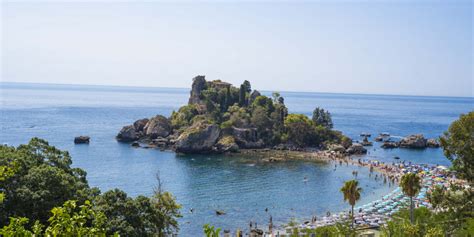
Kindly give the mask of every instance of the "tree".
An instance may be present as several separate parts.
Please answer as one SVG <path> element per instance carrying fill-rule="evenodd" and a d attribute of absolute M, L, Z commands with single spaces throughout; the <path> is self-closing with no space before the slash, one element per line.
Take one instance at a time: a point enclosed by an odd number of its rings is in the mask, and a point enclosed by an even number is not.
<path fill-rule="evenodd" d="M 48 227 L 43 231 L 43 225 L 36 221 L 32 228 L 32 231 L 26 227 L 29 221 L 27 217 L 11 218 L 10 219 L 9 225 L 3 227 L 0 231 L 0 235 L 7 236 L 76 236 L 105 236 L 105 231 L 104 224 L 107 218 L 104 214 L 93 210 L 90 202 L 86 201 L 83 205 L 77 206 L 76 201 L 70 200 L 64 203 L 61 207 L 54 207 L 51 211 L 52 215 L 48 220 Z"/>
<path fill-rule="evenodd" d="M 296 145 L 301 147 L 309 145 L 315 145 L 315 131 L 312 125 L 312 123 L 306 115 L 300 114 L 289 114 L 285 119 L 284 125 L 286 130 L 287 130 L 288 140 Z"/>
<path fill-rule="evenodd" d="M 413 204 L 413 197 L 417 195 L 421 189 L 421 178 L 414 173 L 407 173 L 402 176 L 400 183 L 400 187 L 401 187 L 404 194 L 410 197 L 410 220 L 412 224 L 414 223 L 413 214 L 414 205 Z"/>
<path fill-rule="evenodd" d="M 352 229 L 354 226 L 354 207 L 356 203 L 360 198 L 362 190 L 362 188 L 358 187 L 358 181 L 356 180 L 349 180 L 351 181 L 346 181 L 340 191 L 343 193 L 344 201 L 346 201 L 351 205 L 351 209 Z"/>
<path fill-rule="evenodd" d="M 206 237 L 219 237 L 220 235 L 221 228 L 215 228 L 215 227 L 208 224 L 206 224 L 203 226 L 203 230 Z"/>
<path fill-rule="evenodd" d="M 452 123 L 449 128 L 440 139 L 440 143 L 443 148 L 445 156 L 452 162 L 452 168 L 456 171 L 458 176 L 472 183 L 474 182 L 474 111 L 460 116 L 460 118 Z"/>
<path fill-rule="evenodd" d="M 71 167 L 72 161 L 68 152 L 60 150 L 54 147 L 49 145 L 47 141 L 38 138 L 34 138 L 27 144 L 16 147 L 0 146 L 0 166 L 4 166 L 10 164 L 15 163 L 17 167 L 13 175 L 1 182 L 0 190 L 3 190 L 7 197 L 0 207 L 0 226 L 6 225 L 10 216 L 25 217 L 31 220 L 38 220 L 43 224 L 47 222 L 50 210 L 54 207 L 61 206 L 66 200 L 76 200 L 82 202 L 98 194 L 98 190 L 89 188 L 86 178 L 86 172 L 81 169 Z"/>
<path fill-rule="evenodd" d="M 330 112 L 318 107 L 313 111 L 313 115 L 312 120 L 315 125 L 320 125 L 329 129 L 331 129 L 333 128 L 333 124 Z"/>

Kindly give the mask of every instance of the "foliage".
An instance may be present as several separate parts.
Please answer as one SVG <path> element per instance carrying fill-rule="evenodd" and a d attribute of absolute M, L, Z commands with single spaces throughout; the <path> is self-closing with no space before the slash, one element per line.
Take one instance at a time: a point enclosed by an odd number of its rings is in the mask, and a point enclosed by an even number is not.
<path fill-rule="evenodd" d="M 219 237 L 220 235 L 221 228 L 215 228 L 215 227 L 208 224 L 205 224 L 203 227 L 204 233 L 206 237 Z"/>
<path fill-rule="evenodd" d="M 76 201 L 66 201 L 62 207 L 54 207 L 51 211 L 52 215 L 48 220 L 49 225 L 46 228 L 44 232 L 42 231 L 43 227 L 37 220 L 35 223 L 31 231 L 26 227 L 30 219 L 24 217 L 16 218 L 10 218 L 9 225 L 5 226 L 0 230 L 0 234 L 4 236 L 37 236 L 41 235 L 50 236 L 105 236 L 105 231 L 104 224 L 106 220 L 106 217 L 103 213 L 93 210 L 90 202 L 86 201 L 83 205 L 77 206 Z"/>
<path fill-rule="evenodd" d="M 474 110 L 469 113 L 460 116 L 460 118 L 452 123 L 449 128 L 440 139 L 440 143 L 443 148 L 445 156 L 452 162 L 452 167 L 457 173 L 459 177 L 467 180 L 472 183 L 474 182 Z"/>
<path fill-rule="evenodd" d="M 2 204 L 0 214 L 3 235 L 10 236 L 13 230 L 33 234 L 42 232 L 42 226 L 47 225 L 45 233 L 49 235 L 64 235 L 68 236 L 85 235 L 98 235 L 102 233 L 111 235 L 118 232 L 126 236 L 146 236 L 158 234 L 160 236 L 178 230 L 177 218 L 181 217 L 179 210 L 181 206 L 176 203 L 175 199 L 170 193 L 160 190 L 151 198 L 140 196 L 134 199 L 127 197 L 126 193 L 117 189 L 100 195 L 97 189 L 89 187 L 83 170 L 70 167 L 72 163 L 71 158 L 67 152 L 56 149 L 45 141 L 34 137 L 29 144 L 16 147 L 0 146 L 0 167 L 14 167 L 14 172 L 11 172 L 10 168 L 2 169 L 2 174 L 0 190 L 6 193 L 7 197 Z M 75 203 L 85 203 L 77 208 Z M 33 227 L 29 220 L 35 220 Z"/>
<path fill-rule="evenodd" d="M 401 177 L 400 186 L 402 188 L 402 192 L 406 195 L 410 197 L 410 211 L 411 221 L 412 225 L 414 223 L 413 214 L 413 197 L 417 195 L 421 189 L 421 178 L 414 173 L 406 173 Z"/>
<path fill-rule="evenodd" d="M 352 226 L 354 222 L 354 207 L 356 203 L 360 198 L 362 190 L 363 189 L 358 186 L 359 184 L 357 180 L 349 180 L 351 181 L 346 181 L 340 191 L 343 193 L 344 201 L 347 201 L 351 206 L 351 210 Z"/>
<path fill-rule="evenodd" d="M 320 125 L 326 128 L 331 129 L 333 128 L 333 124 L 331 116 L 332 115 L 328 112 L 330 111 L 325 111 L 324 109 L 317 107 L 313 112 L 312 120 L 315 125 Z"/>
<path fill-rule="evenodd" d="M 182 127 L 189 126 L 191 125 L 191 121 L 198 113 L 196 106 L 197 105 L 185 105 L 187 106 L 182 106 L 178 111 L 178 112 L 173 111 L 170 118 L 171 124 L 173 128 L 178 128 Z"/>
<path fill-rule="evenodd" d="M 314 145 L 315 143 L 316 134 L 311 120 L 305 115 L 301 114 L 289 114 L 286 118 L 284 122 L 285 127 L 288 135 L 288 141 L 290 141 L 296 145 L 301 147 L 309 145 Z"/>
<path fill-rule="evenodd" d="M 86 172 L 78 168 L 71 168 L 72 161 L 68 152 L 59 150 L 49 145 L 47 141 L 37 138 L 33 138 L 28 144 L 17 147 L 0 146 L 0 165 L 3 166 L 13 163 L 17 165 L 14 175 L 0 183 L 1 185 L 0 189 L 4 191 L 8 197 L 0 208 L 0 226 L 6 225 L 9 216 L 20 216 L 46 223 L 49 215 L 49 211 L 54 207 L 59 206 L 67 200 L 76 200 L 83 202 L 97 194 L 97 190 L 89 188 L 86 178 Z"/>

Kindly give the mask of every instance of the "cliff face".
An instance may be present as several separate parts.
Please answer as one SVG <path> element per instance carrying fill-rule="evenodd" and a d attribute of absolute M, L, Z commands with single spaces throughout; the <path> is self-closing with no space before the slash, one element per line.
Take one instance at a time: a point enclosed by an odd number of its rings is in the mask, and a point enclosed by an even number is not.
<path fill-rule="evenodd" d="M 237 152 L 239 148 L 252 149 L 278 147 L 286 147 L 290 149 L 296 147 L 324 147 L 326 142 L 340 142 L 342 136 L 327 128 L 319 127 L 304 115 L 296 116 L 287 119 L 288 111 L 284 104 L 284 100 L 278 93 L 274 93 L 271 98 L 262 95 L 257 91 L 251 89 L 250 82 L 244 81 L 239 88 L 233 86 L 229 83 L 220 80 L 206 81 L 205 76 L 200 75 L 193 78 L 188 104 L 175 111 L 168 118 L 161 115 L 137 120 L 132 125 L 124 126 L 118 134 L 116 139 L 122 142 L 133 142 L 134 147 L 144 143 L 148 147 L 157 147 L 163 149 L 170 149 L 184 153 L 206 153 Z M 305 131 L 304 138 L 294 137 L 295 131 Z"/>

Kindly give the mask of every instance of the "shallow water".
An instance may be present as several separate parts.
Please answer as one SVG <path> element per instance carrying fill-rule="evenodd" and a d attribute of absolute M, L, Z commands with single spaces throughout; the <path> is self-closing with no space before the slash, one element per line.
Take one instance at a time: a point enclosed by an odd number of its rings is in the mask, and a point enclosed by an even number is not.
<path fill-rule="evenodd" d="M 82 86 L 54 86 L 48 85 L 1 83 L 0 142 L 15 145 L 28 142 L 31 137 L 37 136 L 48 140 L 53 145 L 71 152 L 75 166 L 87 170 L 90 185 L 106 190 L 119 187 L 133 196 L 151 194 L 156 183 L 155 176 L 158 171 L 166 189 L 172 192 L 183 206 L 184 217 L 180 220 L 181 235 L 187 236 L 200 231 L 203 224 L 210 223 L 225 229 L 247 228 L 249 221 L 255 221 L 260 225 L 268 225 L 269 214 L 277 224 L 286 223 L 293 217 L 310 219 L 312 215 L 322 215 L 329 210 L 333 212 L 349 209 L 348 205 L 343 203 L 339 190 L 345 180 L 352 179 L 352 170 L 359 170 L 358 178 L 364 189 L 361 204 L 377 199 L 392 188 L 369 177 L 367 168 L 344 166 L 335 169 L 332 164 L 297 161 L 267 164 L 243 157 L 207 156 L 198 155 L 178 156 L 171 152 L 163 152 L 151 149 L 135 149 L 115 141 L 114 137 L 121 127 L 138 119 L 159 114 L 169 115 L 171 111 L 186 103 L 189 93 L 188 89 L 142 88 Z M 332 112 L 335 128 L 358 140 L 360 132 L 369 132 L 374 135 L 381 132 L 388 132 L 393 135 L 404 136 L 415 133 L 422 133 L 429 137 L 438 137 L 460 114 L 474 110 L 474 98 L 421 97 L 308 93 L 282 93 L 290 111 L 310 115 L 315 106 L 321 106 Z M 367 157 L 392 162 L 395 155 L 412 162 L 450 165 L 443 156 L 441 149 L 411 150 L 402 149 L 382 150 L 377 142 Z M 73 145 L 73 137 L 80 135 L 91 136 L 91 145 Z M 216 209 L 225 211 L 227 215 L 215 216 Z M 190 207 L 195 210 L 193 214 L 189 213 Z M 309 181 L 304 182 L 305 175 Z"/>

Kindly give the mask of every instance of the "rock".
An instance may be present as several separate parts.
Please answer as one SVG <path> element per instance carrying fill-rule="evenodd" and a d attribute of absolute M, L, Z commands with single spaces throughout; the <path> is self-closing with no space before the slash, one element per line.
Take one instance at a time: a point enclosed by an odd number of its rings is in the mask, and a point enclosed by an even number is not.
<path fill-rule="evenodd" d="M 354 143 L 353 145 L 346 150 L 347 153 L 353 155 L 362 155 L 367 153 L 367 149 L 364 148 L 362 144 L 358 143 Z"/>
<path fill-rule="evenodd" d="M 264 146 L 264 142 L 260 139 L 258 137 L 257 129 L 255 128 L 241 128 L 233 127 L 232 130 L 233 137 L 234 137 L 237 144 L 240 148 L 251 149 L 257 148 L 261 148 Z"/>
<path fill-rule="evenodd" d="M 144 130 L 144 128 L 149 121 L 149 119 L 147 118 L 143 118 L 145 119 L 142 119 L 135 121 L 133 125 L 135 130 L 135 131 L 139 132 L 143 132 Z"/>
<path fill-rule="evenodd" d="M 140 146 L 139 142 L 135 141 L 131 143 L 131 146 L 134 147 L 140 147 Z"/>
<path fill-rule="evenodd" d="M 368 141 L 368 138 L 369 137 L 365 136 L 362 143 L 363 146 L 372 146 L 372 142 Z"/>
<path fill-rule="evenodd" d="M 216 215 L 225 215 L 226 213 L 222 210 L 216 210 L 215 213 L 216 211 Z"/>
<path fill-rule="evenodd" d="M 234 137 L 228 135 L 220 138 L 218 142 L 216 143 L 216 147 L 219 152 L 236 152 L 239 150 L 239 146 L 235 143 L 235 141 Z"/>
<path fill-rule="evenodd" d="M 425 148 L 427 145 L 427 141 L 422 134 L 417 134 L 415 135 L 411 135 L 404 138 L 400 141 L 400 145 L 398 146 L 405 148 Z"/>
<path fill-rule="evenodd" d="M 146 124 L 143 129 L 145 132 L 145 136 L 147 136 L 152 139 L 154 139 L 158 137 L 166 137 L 171 133 L 171 129 L 172 129 L 170 121 L 165 117 L 161 115 L 157 115 L 149 120 Z"/>
<path fill-rule="evenodd" d="M 253 90 L 249 97 L 249 104 L 251 105 L 254 100 L 259 96 L 261 96 L 261 93 L 259 91 L 255 90 Z"/>
<path fill-rule="evenodd" d="M 136 128 L 132 125 L 128 125 L 123 127 L 116 137 L 117 140 L 124 142 L 130 142 L 135 141 L 139 139 L 139 135 L 135 129 Z"/>
<path fill-rule="evenodd" d="M 428 139 L 427 142 L 427 147 L 434 148 L 439 148 L 440 146 L 439 142 L 435 139 Z"/>
<path fill-rule="evenodd" d="M 193 78 L 193 80 L 192 87 L 190 93 L 190 97 L 188 103 L 189 104 L 197 104 L 201 102 L 201 97 L 200 99 L 201 93 L 201 91 L 205 89 L 206 87 L 206 83 L 205 76 L 199 75 Z"/>
<path fill-rule="evenodd" d="M 346 148 L 343 146 L 339 144 L 332 144 L 331 146 L 330 144 L 329 150 L 331 151 L 343 153 L 346 151 Z"/>
<path fill-rule="evenodd" d="M 394 159 L 398 159 L 397 160 L 401 158 L 397 156 L 395 156 Z"/>
<path fill-rule="evenodd" d="M 374 140 L 377 142 L 381 142 L 384 141 L 384 137 L 381 135 L 377 136 Z"/>
<path fill-rule="evenodd" d="M 381 147 L 386 149 L 397 148 L 399 147 L 399 143 L 390 141 L 385 141 L 382 145 Z"/>
<path fill-rule="evenodd" d="M 184 131 L 177 139 L 175 144 L 175 148 L 177 152 L 188 153 L 207 153 L 211 152 L 214 145 L 215 145 L 218 138 L 220 134 L 220 129 L 218 125 L 212 124 L 207 124 L 200 122 L 193 125 Z"/>
<path fill-rule="evenodd" d="M 77 144 L 89 144 L 90 140 L 90 137 L 88 136 L 79 136 L 74 138 L 74 143 Z"/>
<path fill-rule="evenodd" d="M 369 133 L 361 133 L 360 136 L 363 137 L 371 137 L 371 134 Z"/>

